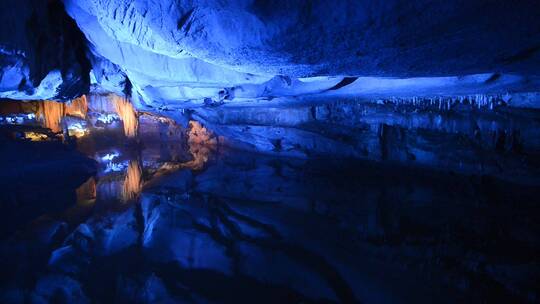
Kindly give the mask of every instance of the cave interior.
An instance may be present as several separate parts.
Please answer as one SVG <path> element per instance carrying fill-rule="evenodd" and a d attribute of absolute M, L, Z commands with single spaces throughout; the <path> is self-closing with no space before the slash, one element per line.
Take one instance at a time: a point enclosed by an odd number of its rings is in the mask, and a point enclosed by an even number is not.
<path fill-rule="evenodd" d="M 101 0 L 2 0 L 0 6 L 0 303 L 540 303 L 540 51 L 540 2 L 492 0 L 413 1 L 301 0 Z"/>

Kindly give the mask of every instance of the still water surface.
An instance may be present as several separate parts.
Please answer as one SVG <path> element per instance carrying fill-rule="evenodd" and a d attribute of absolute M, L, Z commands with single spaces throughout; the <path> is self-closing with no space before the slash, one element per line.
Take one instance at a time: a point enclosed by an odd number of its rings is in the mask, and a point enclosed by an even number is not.
<path fill-rule="evenodd" d="M 536 301 L 539 264 L 539 213 L 536 200 L 540 191 L 533 187 L 515 186 L 489 178 L 465 176 L 388 164 L 326 159 L 301 160 L 217 150 L 212 147 L 180 147 L 163 144 L 144 148 L 123 146 L 81 150 L 98 162 L 98 172 L 89 176 L 48 177 L 45 168 L 41 180 L 23 183 L 17 179 L 2 183 L 2 203 L 5 210 L 1 246 L 1 302 L 156 302 L 299 303 L 308 302 L 379 303 Z"/>

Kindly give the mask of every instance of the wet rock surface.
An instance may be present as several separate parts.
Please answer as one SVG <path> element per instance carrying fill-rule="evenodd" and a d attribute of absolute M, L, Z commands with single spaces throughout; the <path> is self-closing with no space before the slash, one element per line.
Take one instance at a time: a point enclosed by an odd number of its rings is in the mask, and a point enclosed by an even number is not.
<path fill-rule="evenodd" d="M 488 174 L 538 182 L 540 146 L 539 110 L 514 108 L 504 105 L 502 99 L 488 96 L 484 105 L 480 106 L 473 101 L 465 99 L 461 102 L 453 98 L 423 98 L 362 100 L 347 98 L 309 99 L 292 103 L 278 101 L 274 102 L 233 104 L 227 106 L 194 108 L 191 117 L 202 122 L 220 138 L 222 144 L 235 148 L 267 154 L 307 158 L 318 157 L 340 157 L 400 163 L 407 165 L 434 168 L 470 174 Z"/>
<path fill-rule="evenodd" d="M 210 158 L 202 169 L 177 169 L 166 173 L 152 168 L 164 167 L 162 153 L 143 153 L 149 157 L 140 160 L 143 186 L 136 198 L 122 199 L 122 190 L 131 171 L 101 172 L 97 179 L 97 199 L 91 204 L 72 203 L 62 212 L 41 211 L 30 224 L 22 225 L 1 240 L 2 282 L 1 297 L 3 302 L 14 303 L 26 301 L 64 302 L 259 302 L 276 303 L 319 302 L 410 303 L 439 301 L 446 302 L 534 302 L 539 298 L 537 293 L 539 238 L 538 187 L 505 182 L 496 178 L 473 176 L 370 162 L 329 159 L 292 159 L 252 154 L 223 152 Z M 122 154 L 136 160 L 141 153 Z"/>

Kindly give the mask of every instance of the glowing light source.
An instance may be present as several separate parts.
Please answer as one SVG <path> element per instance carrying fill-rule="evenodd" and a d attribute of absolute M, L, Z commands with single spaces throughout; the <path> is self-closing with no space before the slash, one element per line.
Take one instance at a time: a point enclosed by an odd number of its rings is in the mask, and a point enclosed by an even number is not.
<path fill-rule="evenodd" d="M 44 141 L 49 139 L 49 137 L 45 134 L 34 132 L 25 132 L 23 137 L 32 141 Z"/>
<path fill-rule="evenodd" d="M 120 172 L 124 170 L 125 170 L 128 165 L 127 162 L 117 162 L 119 163 L 113 162 L 108 162 L 104 171 L 105 173 L 114 172 Z"/>
<path fill-rule="evenodd" d="M 113 121 L 118 119 L 118 116 L 115 114 L 100 114 L 102 113 L 98 114 L 97 121 L 99 121 L 105 124 L 109 124 L 113 122 Z"/>
<path fill-rule="evenodd" d="M 89 132 L 89 130 L 81 123 L 75 123 L 68 126 L 68 132 L 69 136 L 72 136 L 78 138 L 82 137 L 88 134 Z"/>
<path fill-rule="evenodd" d="M 118 152 L 114 152 L 112 153 L 108 153 L 100 158 L 102 159 L 100 160 L 105 161 L 110 161 L 119 156 L 120 154 Z"/>

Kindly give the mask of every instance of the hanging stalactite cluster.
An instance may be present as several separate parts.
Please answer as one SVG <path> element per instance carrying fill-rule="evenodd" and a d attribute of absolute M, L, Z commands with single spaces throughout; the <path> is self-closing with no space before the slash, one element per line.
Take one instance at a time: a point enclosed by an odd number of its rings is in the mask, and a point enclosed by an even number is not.
<path fill-rule="evenodd" d="M 123 97 L 116 95 L 111 95 L 110 98 L 111 101 L 114 105 L 116 111 L 123 123 L 124 132 L 126 136 L 131 138 L 136 137 L 137 133 L 138 125 L 138 120 L 137 113 L 131 102 L 127 99 Z"/>

